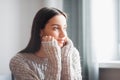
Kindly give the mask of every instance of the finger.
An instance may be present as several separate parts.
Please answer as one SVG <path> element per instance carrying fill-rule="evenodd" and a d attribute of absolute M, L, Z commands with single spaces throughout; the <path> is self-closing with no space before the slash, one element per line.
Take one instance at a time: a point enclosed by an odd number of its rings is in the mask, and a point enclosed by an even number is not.
<path fill-rule="evenodd" d="M 47 36 L 43 36 L 42 39 L 43 41 L 47 41 Z"/>
<path fill-rule="evenodd" d="M 52 37 L 50 36 L 49 35 L 47 40 L 49 41 L 52 41 Z"/>

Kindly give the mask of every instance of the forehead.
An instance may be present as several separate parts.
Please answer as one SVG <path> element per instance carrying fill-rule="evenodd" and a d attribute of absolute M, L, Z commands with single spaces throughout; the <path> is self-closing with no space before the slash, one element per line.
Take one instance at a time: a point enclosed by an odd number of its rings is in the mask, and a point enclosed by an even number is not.
<path fill-rule="evenodd" d="M 64 16 L 60 14 L 58 15 L 57 15 L 51 18 L 48 22 L 49 23 L 57 23 L 62 24 L 66 24 L 66 20 L 65 16 Z"/>

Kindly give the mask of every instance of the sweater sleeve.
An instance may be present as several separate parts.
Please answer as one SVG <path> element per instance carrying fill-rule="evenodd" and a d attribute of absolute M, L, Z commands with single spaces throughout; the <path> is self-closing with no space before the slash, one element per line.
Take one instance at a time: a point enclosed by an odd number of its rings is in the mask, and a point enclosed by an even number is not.
<path fill-rule="evenodd" d="M 62 72 L 61 76 L 62 80 L 82 80 L 81 76 L 81 72 L 80 59 L 79 53 L 75 47 L 73 45 L 71 40 L 69 40 L 67 44 L 67 45 L 62 48 Z"/>
<path fill-rule="evenodd" d="M 82 80 L 82 78 L 81 71 L 82 73 L 81 69 L 80 56 L 78 50 L 75 48 L 74 48 L 72 56 L 72 69 L 71 69 L 74 76 L 74 80 Z"/>
<path fill-rule="evenodd" d="M 71 73 L 71 64 L 72 66 L 71 61 L 71 57 L 69 57 L 73 54 L 72 53 L 73 48 L 72 50 L 73 45 L 71 40 L 69 39 L 66 44 L 62 49 L 62 55 L 61 53 L 62 57 L 62 66 L 61 79 L 64 80 L 73 80 L 72 77 L 73 79 L 72 75 L 73 76 Z"/>
<path fill-rule="evenodd" d="M 45 73 L 45 80 L 60 80 L 61 72 L 61 50 L 56 41 L 48 41 L 46 42 L 42 42 L 42 46 L 45 53 L 49 60 L 47 66 L 48 64 L 47 69 Z"/>
<path fill-rule="evenodd" d="M 10 63 L 9 67 L 10 65 L 10 69 L 15 79 L 16 80 L 40 80 L 37 76 L 29 67 L 25 62 L 23 58 L 22 57 L 22 56 L 17 55 L 11 59 Z"/>

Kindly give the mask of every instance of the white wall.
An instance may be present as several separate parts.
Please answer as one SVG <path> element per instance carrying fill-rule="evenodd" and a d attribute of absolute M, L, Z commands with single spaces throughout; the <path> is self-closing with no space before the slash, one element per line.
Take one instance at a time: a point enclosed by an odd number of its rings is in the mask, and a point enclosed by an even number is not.
<path fill-rule="evenodd" d="M 9 62 L 12 57 L 19 51 L 24 48 L 25 48 L 29 40 L 30 36 L 31 27 L 33 19 L 34 16 L 39 9 L 44 6 L 56 7 L 60 9 L 62 9 L 62 0 L 57 1 L 55 0 L 0 0 L 0 75 L 5 75 L 10 73 L 9 66 Z"/>

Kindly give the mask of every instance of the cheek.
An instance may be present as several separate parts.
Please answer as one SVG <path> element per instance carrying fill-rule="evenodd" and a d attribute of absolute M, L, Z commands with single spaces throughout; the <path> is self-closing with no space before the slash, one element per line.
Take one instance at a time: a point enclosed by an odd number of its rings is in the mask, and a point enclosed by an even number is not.
<path fill-rule="evenodd" d="M 54 32 L 50 34 L 52 35 L 51 36 L 55 37 L 53 38 L 58 38 L 59 36 L 59 34 Z"/>
<path fill-rule="evenodd" d="M 49 31 L 45 33 L 45 37 L 47 34 L 47 36 L 51 36 L 55 38 L 56 40 L 59 36 L 59 33 L 51 31 Z"/>
<path fill-rule="evenodd" d="M 68 36 L 68 35 L 66 31 L 64 33 L 66 39 Z"/>
<path fill-rule="evenodd" d="M 56 34 L 54 33 L 53 32 L 49 30 L 45 30 L 44 32 L 43 30 L 43 36 L 54 36 Z"/>

